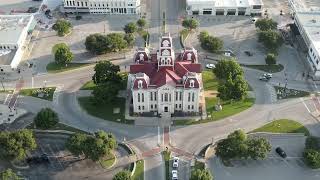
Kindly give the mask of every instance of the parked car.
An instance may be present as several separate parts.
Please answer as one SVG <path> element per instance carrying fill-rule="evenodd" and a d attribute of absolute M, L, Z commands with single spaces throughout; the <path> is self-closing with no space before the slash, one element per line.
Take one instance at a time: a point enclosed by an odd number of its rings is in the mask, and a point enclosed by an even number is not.
<path fill-rule="evenodd" d="M 212 69 L 216 67 L 215 66 L 214 64 L 206 64 L 206 68 L 208 69 Z"/>
<path fill-rule="evenodd" d="M 253 56 L 253 53 L 249 51 L 244 51 L 244 53 L 248 56 Z"/>
<path fill-rule="evenodd" d="M 263 74 L 263 76 L 269 79 L 273 78 L 272 77 L 272 74 L 270 73 L 267 73 Z"/>
<path fill-rule="evenodd" d="M 172 180 L 178 180 L 178 171 L 176 170 L 172 170 Z"/>
<path fill-rule="evenodd" d="M 286 158 L 287 156 L 285 152 L 281 147 L 277 147 L 275 150 L 277 153 L 278 154 L 283 158 Z"/>
<path fill-rule="evenodd" d="M 179 158 L 178 157 L 174 157 L 173 160 L 173 166 L 174 168 L 178 168 L 179 164 Z"/>
<path fill-rule="evenodd" d="M 259 79 L 259 80 L 263 81 L 267 81 L 265 82 L 269 81 L 269 78 L 268 78 L 264 76 L 260 76 Z"/>

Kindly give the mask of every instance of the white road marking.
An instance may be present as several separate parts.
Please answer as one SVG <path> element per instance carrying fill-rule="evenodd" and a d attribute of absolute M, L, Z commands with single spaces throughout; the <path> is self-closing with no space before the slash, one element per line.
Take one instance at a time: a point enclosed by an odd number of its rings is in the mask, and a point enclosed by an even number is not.
<path fill-rule="evenodd" d="M 11 95 L 9 94 L 8 93 L 3 104 L 6 104 L 7 101 L 9 96 Z"/>
<path fill-rule="evenodd" d="M 301 101 L 304 105 L 309 113 L 310 113 L 310 111 L 306 104 L 305 103 L 303 99 L 304 98 L 300 98 Z"/>

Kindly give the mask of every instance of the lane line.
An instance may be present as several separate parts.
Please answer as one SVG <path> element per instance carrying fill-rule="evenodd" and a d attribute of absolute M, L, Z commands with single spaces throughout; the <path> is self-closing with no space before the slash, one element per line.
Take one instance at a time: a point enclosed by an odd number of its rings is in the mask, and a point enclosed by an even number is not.
<path fill-rule="evenodd" d="M 301 101 L 304 105 L 309 113 L 311 113 L 309 109 L 305 103 L 303 99 L 304 98 L 300 98 Z"/>

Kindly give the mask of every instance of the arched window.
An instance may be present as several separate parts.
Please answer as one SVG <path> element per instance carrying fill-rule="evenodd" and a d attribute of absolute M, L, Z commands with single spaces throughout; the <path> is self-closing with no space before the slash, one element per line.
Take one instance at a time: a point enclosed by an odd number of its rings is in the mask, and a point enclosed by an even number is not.
<path fill-rule="evenodd" d="M 166 103 L 168 100 L 168 93 L 165 93 L 165 99 L 164 97 Z"/>
<path fill-rule="evenodd" d="M 194 83 L 195 81 L 194 80 L 190 80 L 190 82 L 189 86 L 193 88 L 194 87 Z"/>
<path fill-rule="evenodd" d="M 170 56 L 170 51 L 166 49 L 162 51 L 162 55 L 165 56 Z"/>
<path fill-rule="evenodd" d="M 166 59 L 166 64 L 169 65 L 171 64 L 171 59 L 169 58 Z"/>
<path fill-rule="evenodd" d="M 187 53 L 187 60 L 190 60 L 188 61 L 192 60 L 192 54 L 191 53 Z"/>
<path fill-rule="evenodd" d="M 164 40 L 162 43 L 162 46 L 165 47 L 169 47 L 170 42 L 168 40 Z"/>
<path fill-rule="evenodd" d="M 142 87 L 142 80 L 139 80 L 138 83 L 138 88 L 141 89 Z"/>
<path fill-rule="evenodd" d="M 161 65 L 164 65 L 165 63 L 165 58 L 161 58 Z"/>

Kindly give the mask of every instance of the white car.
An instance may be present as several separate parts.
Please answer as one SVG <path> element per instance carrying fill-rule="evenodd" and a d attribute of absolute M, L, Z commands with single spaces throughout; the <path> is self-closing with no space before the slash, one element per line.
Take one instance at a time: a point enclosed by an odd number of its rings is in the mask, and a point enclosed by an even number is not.
<path fill-rule="evenodd" d="M 178 180 L 178 171 L 176 170 L 172 170 L 172 180 Z"/>
<path fill-rule="evenodd" d="M 214 64 L 206 64 L 206 68 L 208 69 L 212 69 L 216 67 L 215 66 Z"/>
<path fill-rule="evenodd" d="M 273 78 L 272 77 L 272 74 L 270 73 L 267 73 L 263 74 L 263 76 L 269 79 Z"/>
<path fill-rule="evenodd" d="M 179 158 L 178 157 L 174 157 L 173 160 L 173 166 L 174 168 L 178 168 L 179 164 Z"/>

